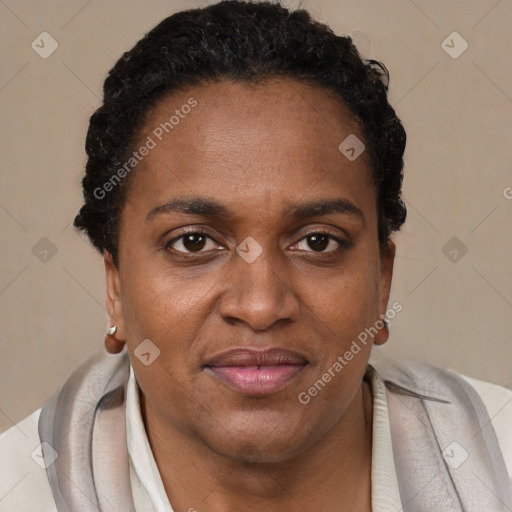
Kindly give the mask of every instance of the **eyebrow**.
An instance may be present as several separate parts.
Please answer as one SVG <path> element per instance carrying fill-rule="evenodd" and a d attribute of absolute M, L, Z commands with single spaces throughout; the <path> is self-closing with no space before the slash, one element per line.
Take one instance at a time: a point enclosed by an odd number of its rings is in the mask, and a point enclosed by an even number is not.
<path fill-rule="evenodd" d="M 230 211 L 227 207 L 217 202 L 206 198 L 196 197 L 186 197 L 184 198 L 176 198 L 162 205 L 153 208 L 148 214 L 146 218 L 149 221 L 158 216 L 171 213 L 182 213 L 213 218 L 229 218 L 234 217 L 234 213 Z M 294 204 L 288 207 L 283 213 L 283 218 L 288 219 L 303 219 L 311 217 L 328 215 L 333 214 L 341 214 L 359 217 L 363 224 L 366 225 L 366 220 L 362 210 L 349 200 L 342 198 L 335 199 L 315 200 Z"/>

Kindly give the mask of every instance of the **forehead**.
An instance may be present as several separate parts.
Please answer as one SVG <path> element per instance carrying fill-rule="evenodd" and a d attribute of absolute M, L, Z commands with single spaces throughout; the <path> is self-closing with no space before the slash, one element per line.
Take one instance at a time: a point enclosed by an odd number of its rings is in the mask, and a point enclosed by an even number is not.
<path fill-rule="evenodd" d="M 256 84 L 221 82 L 189 88 L 167 96 L 157 104 L 148 117 L 139 138 L 138 147 L 151 141 L 152 148 L 137 166 L 129 197 L 141 192 L 155 203 L 171 195 L 196 195 L 198 191 L 212 195 L 222 195 L 226 200 L 238 198 L 246 203 L 276 200 L 290 201 L 313 190 L 335 194 L 337 189 L 355 189 L 372 197 L 369 154 L 366 150 L 355 160 L 351 161 L 340 151 L 339 146 L 348 136 L 364 142 L 361 127 L 347 107 L 328 89 L 287 79 L 275 79 Z"/>

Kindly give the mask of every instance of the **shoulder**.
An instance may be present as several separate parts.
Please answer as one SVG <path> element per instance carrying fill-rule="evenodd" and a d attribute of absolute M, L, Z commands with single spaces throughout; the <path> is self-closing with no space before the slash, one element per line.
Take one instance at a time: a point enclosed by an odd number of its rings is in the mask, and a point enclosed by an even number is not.
<path fill-rule="evenodd" d="M 45 468 L 42 461 L 38 425 L 41 408 L 0 435 L 0 512 L 17 512 L 21 510 L 29 510 L 33 512 L 56 512 L 55 504 Z"/>
<path fill-rule="evenodd" d="M 451 392 L 458 389 L 453 380 L 466 384 L 482 402 L 489 416 L 498 444 L 503 456 L 509 477 L 512 481 L 512 390 L 498 385 L 468 377 L 457 372 L 431 365 L 421 361 L 390 358 L 381 354 L 372 354 L 371 364 L 385 382 L 387 387 L 403 392 L 412 393 L 421 398 L 450 401 L 452 397 Z"/>
<path fill-rule="evenodd" d="M 512 390 L 492 383 L 475 379 L 462 374 L 457 374 L 461 377 L 473 387 L 486 407 L 488 413 L 507 467 L 508 473 L 512 481 Z"/>

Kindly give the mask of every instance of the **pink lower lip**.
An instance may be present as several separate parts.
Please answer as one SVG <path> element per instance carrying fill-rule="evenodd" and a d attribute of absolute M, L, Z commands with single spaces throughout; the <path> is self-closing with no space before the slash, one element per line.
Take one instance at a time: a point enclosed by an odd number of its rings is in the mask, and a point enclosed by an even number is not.
<path fill-rule="evenodd" d="M 240 392 L 253 395 L 263 395 L 277 392 L 283 388 L 301 372 L 304 367 L 303 365 L 277 365 L 275 366 L 260 367 L 254 366 L 213 366 L 208 368 L 211 372 L 232 387 Z"/>

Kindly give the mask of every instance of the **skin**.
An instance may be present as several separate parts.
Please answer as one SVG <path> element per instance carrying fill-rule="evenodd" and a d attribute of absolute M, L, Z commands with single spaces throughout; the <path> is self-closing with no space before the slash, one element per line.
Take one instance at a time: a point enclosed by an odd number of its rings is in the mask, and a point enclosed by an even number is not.
<path fill-rule="evenodd" d="M 393 244 L 379 252 L 375 190 L 371 180 L 367 151 L 351 163 L 337 148 L 350 133 L 365 141 L 353 114 L 328 90 L 286 79 L 272 79 L 255 86 L 222 82 L 193 88 L 168 95 L 152 110 L 140 135 L 141 142 L 193 96 L 199 103 L 141 162 L 132 177 L 121 216 L 118 269 L 106 252 L 107 306 L 118 333 L 106 343 L 109 352 L 118 352 L 126 344 L 141 393 L 141 404 L 146 430 L 169 500 L 176 512 L 196 511 L 371 511 L 372 396 L 369 386 L 363 379 L 372 345 L 386 342 L 388 331 L 383 329 L 305 406 L 298 401 L 299 392 L 307 391 L 348 349 L 361 331 L 374 324 L 387 309 L 395 250 Z M 262 397 L 244 396 L 226 385 L 202 367 L 209 358 L 233 347 L 277 347 L 300 351 L 310 364 L 281 391 Z M 219 202 L 232 213 L 224 218 L 168 211 L 148 218 L 149 212 L 174 198 L 193 195 Z M 284 212 L 296 203 L 340 198 L 353 203 L 362 213 L 334 213 L 297 218 L 284 216 Z M 159 358 L 145 367 L 133 352 L 144 339 L 150 339 L 161 351 Z M 237 254 L 236 247 L 250 235 L 262 248 L 261 256 L 249 264 Z M 166 246 L 185 231 L 205 231 L 209 236 L 196 253 L 180 239 Z M 308 237 L 320 229 L 351 244 L 345 247 L 332 239 L 319 249 Z"/>

